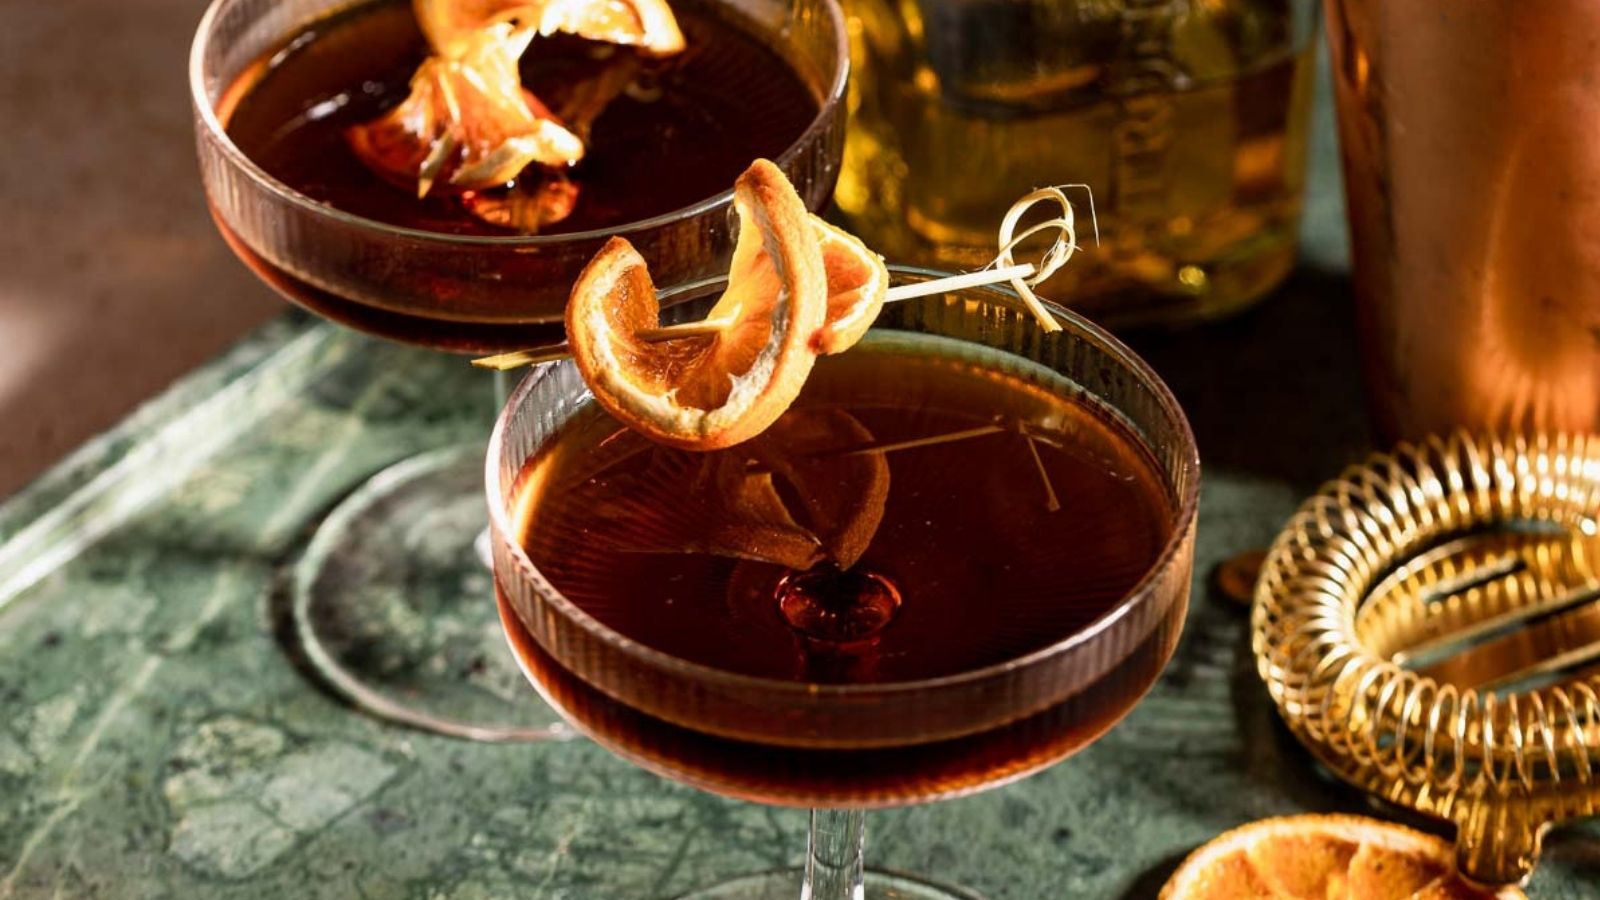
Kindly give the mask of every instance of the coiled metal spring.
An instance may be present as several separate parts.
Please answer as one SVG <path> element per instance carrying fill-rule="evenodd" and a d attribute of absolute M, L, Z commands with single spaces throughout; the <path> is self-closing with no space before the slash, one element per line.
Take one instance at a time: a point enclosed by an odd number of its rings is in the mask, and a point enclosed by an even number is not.
<path fill-rule="evenodd" d="M 1518 437 L 1454 435 L 1400 448 L 1348 469 L 1302 505 L 1273 544 L 1256 587 L 1252 642 L 1260 673 L 1290 729 L 1340 776 L 1386 800 L 1457 823 L 1458 867 L 1476 881 L 1501 884 L 1523 881 L 1533 868 L 1544 832 L 1557 821 L 1600 813 L 1600 631 L 1600 579 L 1593 564 L 1600 555 L 1600 437 L 1559 435 Z"/>

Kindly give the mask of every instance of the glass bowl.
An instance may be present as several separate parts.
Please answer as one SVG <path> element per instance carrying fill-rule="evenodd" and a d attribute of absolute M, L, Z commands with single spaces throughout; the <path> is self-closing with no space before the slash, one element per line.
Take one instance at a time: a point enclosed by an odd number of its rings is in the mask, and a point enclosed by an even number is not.
<path fill-rule="evenodd" d="M 1091 625 L 1038 651 L 995 665 L 927 680 L 865 684 L 810 684 L 729 673 L 664 654 L 605 627 L 553 588 L 526 554 L 515 531 L 517 479 L 526 461 L 579 409 L 592 401 L 573 363 L 551 363 L 525 379 L 505 407 L 491 440 L 486 471 L 497 587 L 503 618 L 517 659 L 548 701 L 591 737 L 646 768 L 709 790 L 769 803 L 814 806 L 885 806 L 964 793 L 1034 772 L 1091 742 L 1122 717 L 1153 683 L 1175 647 L 1185 613 L 1191 575 L 1199 467 L 1193 437 L 1177 403 L 1148 366 L 1108 334 L 1072 313 L 1052 308 L 1064 330 L 1047 336 L 1008 290 L 975 288 L 890 304 L 873 328 L 942 335 L 1000 350 L 1043 389 L 1093 397 L 1142 440 L 1171 498 L 1170 537 L 1156 562 L 1135 588 Z M 721 281 L 712 281 L 677 291 L 680 316 L 720 293 Z M 896 282 L 925 280 L 937 274 L 897 268 Z"/>
<path fill-rule="evenodd" d="M 461 352 L 484 353 L 557 342 L 567 294 L 577 273 L 611 236 L 625 236 L 651 264 L 658 285 L 674 285 L 725 271 L 732 245 L 731 188 L 682 209 L 608 229 L 541 236 L 463 236 L 404 228 L 345 213 L 297 192 L 267 174 L 237 147 L 224 130 L 231 89 L 246 70 L 305 24 L 360 4 L 349 0 L 215 0 L 201 22 L 190 53 L 189 76 L 202 178 L 212 216 L 231 247 L 262 279 L 293 301 L 335 322 L 402 342 Z M 812 210 L 826 205 L 837 177 L 844 132 L 843 98 L 849 69 L 845 18 L 836 0 L 678 0 L 715 6 L 766 42 L 796 71 L 818 101 L 819 111 L 805 131 L 776 159 Z"/>

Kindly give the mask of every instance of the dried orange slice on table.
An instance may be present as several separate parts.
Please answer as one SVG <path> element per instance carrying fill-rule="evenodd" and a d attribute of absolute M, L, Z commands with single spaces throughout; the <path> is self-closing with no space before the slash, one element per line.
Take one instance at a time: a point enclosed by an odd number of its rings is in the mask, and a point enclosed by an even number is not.
<path fill-rule="evenodd" d="M 636 47 L 653 56 L 667 56 L 685 49 L 684 37 L 666 0 L 548 0 L 539 3 L 528 0 L 414 0 L 414 13 L 430 44 L 442 55 L 453 56 L 472 34 L 496 23 L 509 22 L 540 35 L 567 33 L 599 42 Z"/>
<path fill-rule="evenodd" d="M 1263 820 L 1229 831 L 1196 850 L 1164 886 L 1159 900 L 1245 900 L 1249 898 L 1303 900 L 1526 900 L 1522 891 L 1512 886 L 1488 892 L 1472 887 L 1453 872 L 1454 847 L 1437 837 L 1382 821 L 1349 815 L 1302 815 Z"/>
<path fill-rule="evenodd" d="M 820 246 L 809 212 L 780 170 L 768 161 L 757 161 L 736 181 L 733 204 L 740 223 L 726 290 L 706 317 L 722 324 L 715 334 L 658 343 L 643 341 L 639 334 L 659 327 L 659 301 L 645 261 L 624 238 L 612 238 L 578 277 L 566 310 L 566 335 L 577 366 L 598 402 L 623 423 L 662 443 L 687 449 L 709 450 L 730 446 L 759 434 L 781 415 L 798 394 L 816 359 L 808 344 L 827 319 L 827 283 Z"/>

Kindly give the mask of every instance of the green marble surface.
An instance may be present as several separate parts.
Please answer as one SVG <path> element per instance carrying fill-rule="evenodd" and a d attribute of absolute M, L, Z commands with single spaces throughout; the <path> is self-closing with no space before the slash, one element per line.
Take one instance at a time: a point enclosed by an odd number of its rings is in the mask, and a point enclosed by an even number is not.
<path fill-rule="evenodd" d="M 642 773 L 587 742 L 489 746 L 431 737 L 355 716 L 305 674 L 281 637 L 290 574 L 318 517 L 372 473 L 416 451 L 482 438 L 491 409 L 488 380 L 453 358 L 382 344 L 290 314 L 191 376 L 0 507 L 0 898 L 664 898 L 735 873 L 798 862 L 805 815 L 723 800 Z M 1273 299 L 1240 319 L 1177 334 L 1136 336 L 1135 343 L 1172 384 L 1194 420 L 1206 467 L 1193 612 L 1178 654 L 1154 693 L 1100 743 L 1033 779 L 968 799 L 871 815 L 868 842 L 870 861 L 968 886 L 994 899 L 1152 897 L 1180 856 L 1225 828 L 1259 817 L 1293 811 L 1370 809 L 1359 795 L 1322 777 L 1278 724 L 1248 660 L 1245 611 L 1207 589 L 1206 572 L 1233 552 L 1265 544 L 1301 497 L 1369 446 L 1358 395 L 1339 200 L 1325 108 L 1319 123 L 1303 267 Z M 1530 891 L 1535 898 L 1600 898 L 1600 828 L 1577 826 L 1554 836 Z M 479 689 L 512 702 L 532 694 L 505 677 L 504 650 L 486 633 L 483 652 L 498 655 Z M 461 602 L 488 605 L 487 578 Z"/>

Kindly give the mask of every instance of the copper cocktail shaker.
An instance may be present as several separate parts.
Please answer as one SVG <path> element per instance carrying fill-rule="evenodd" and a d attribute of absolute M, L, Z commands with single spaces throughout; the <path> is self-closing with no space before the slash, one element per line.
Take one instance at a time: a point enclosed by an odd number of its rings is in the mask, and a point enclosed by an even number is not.
<path fill-rule="evenodd" d="M 1384 437 L 1413 437 L 1455 426 L 1586 431 L 1600 428 L 1600 3 L 1585 0 L 1326 0 L 1366 379 L 1373 417 Z"/>

